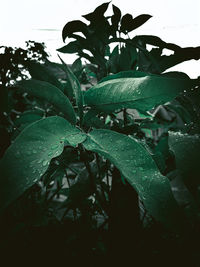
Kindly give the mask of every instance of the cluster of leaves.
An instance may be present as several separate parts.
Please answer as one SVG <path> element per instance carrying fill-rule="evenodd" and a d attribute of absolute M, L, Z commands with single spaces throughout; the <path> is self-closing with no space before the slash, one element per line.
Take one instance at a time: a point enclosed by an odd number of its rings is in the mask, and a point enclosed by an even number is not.
<path fill-rule="evenodd" d="M 63 30 L 63 39 L 72 38 L 76 39 L 57 51 L 68 53 L 77 53 L 79 57 L 70 68 L 61 58 L 60 70 L 65 73 L 67 81 L 61 80 L 45 65 L 30 61 L 26 66 L 31 76 L 29 80 L 23 79 L 14 85 L 20 95 L 26 97 L 28 103 L 13 123 L 18 130 L 12 137 L 12 143 L 5 152 L 0 162 L 1 177 L 0 182 L 0 211 L 3 218 L 15 218 L 15 214 L 11 216 L 10 210 L 16 212 L 17 227 L 27 228 L 52 224 L 63 225 L 70 216 L 77 222 L 83 224 L 81 233 L 88 233 L 92 228 L 95 238 L 91 239 L 87 254 L 95 246 L 99 246 L 98 252 L 104 253 L 105 245 L 98 234 L 108 223 L 115 237 L 120 225 L 116 224 L 115 198 L 120 204 L 117 209 L 117 214 L 125 210 L 127 203 L 132 205 L 133 195 L 136 195 L 135 205 L 138 209 L 137 195 L 144 209 L 142 218 L 147 213 L 152 220 L 178 234 L 199 224 L 199 180 L 198 161 L 200 141 L 199 136 L 200 97 L 199 79 L 191 79 L 184 73 L 174 72 L 162 73 L 167 69 L 183 61 L 191 59 L 199 59 L 199 48 L 181 48 L 173 44 L 168 44 L 154 36 L 137 36 L 131 39 L 123 37 L 147 21 L 152 16 L 144 15 L 133 18 L 129 13 L 121 17 L 121 11 L 113 4 L 113 15 L 108 17 L 103 16 L 110 3 L 106 3 L 96 8 L 94 12 L 83 17 L 91 23 L 88 25 L 80 21 L 73 21 L 66 24 Z M 183 204 L 180 200 L 180 195 L 173 193 L 170 180 L 184 182 L 191 193 Z M 67 239 L 71 247 L 78 234 L 74 231 Z M 164 48 L 171 49 L 175 53 L 170 56 L 161 55 Z M 109 43 L 119 42 L 110 54 Z M 83 91 L 83 84 L 89 82 L 91 89 Z M 82 57 L 90 61 L 85 65 L 81 64 Z M 128 186 L 132 190 L 128 199 L 126 192 Z M 154 46 L 149 52 L 146 48 L 147 44 Z M 73 33 L 80 32 L 84 37 Z M 23 211 L 22 202 L 26 207 Z"/>

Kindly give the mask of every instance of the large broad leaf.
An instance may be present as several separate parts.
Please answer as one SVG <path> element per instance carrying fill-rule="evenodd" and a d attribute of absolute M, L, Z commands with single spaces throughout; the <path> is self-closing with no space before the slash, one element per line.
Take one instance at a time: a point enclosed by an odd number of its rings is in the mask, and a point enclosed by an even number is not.
<path fill-rule="evenodd" d="M 136 190 L 144 203 L 145 206 L 149 213 L 158 221 L 172 227 L 172 226 L 177 224 L 179 216 L 178 207 L 173 197 L 168 179 L 161 175 L 154 161 L 148 151 L 139 143 L 136 140 L 125 135 L 107 130 L 94 130 L 89 134 L 87 139 L 83 143 L 86 149 L 96 152 L 112 162 L 120 171 L 121 173 Z"/>
<path fill-rule="evenodd" d="M 194 83 L 192 80 L 184 79 L 179 79 L 159 76 L 159 75 L 149 76 L 134 78 L 122 78 L 110 80 L 101 83 L 93 87 L 86 92 L 84 96 L 85 102 L 88 105 L 100 111 L 111 112 L 118 109 L 125 108 L 132 108 L 137 109 L 142 111 L 146 111 L 151 109 L 158 105 L 163 104 L 170 101 L 174 98 L 181 92 L 187 89 L 192 87 Z"/>
<path fill-rule="evenodd" d="M 57 87 L 61 90 L 63 91 L 63 86 L 60 81 L 59 81 L 55 75 L 52 70 L 43 64 L 37 63 L 32 61 L 27 64 L 28 70 L 33 79 L 39 80 L 43 81 L 48 82 L 53 85 Z"/>
<path fill-rule="evenodd" d="M 0 171 L 1 175 L 0 180 L 0 210 L 4 208 L 17 198 L 27 189 L 40 179 L 47 169 L 52 158 L 56 157 L 62 153 L 64 146 L 64 142 L 67 141 L 71 146 L 75 146 L 85 140 L 86 136 L 62 117 L 55 116 L 53 117 L 49 117 L 38 121 L 25 128 L 25 130 L 17 137 L 13 143 L 7 150 L 4 156 L 0 162 Z"/>
<path fill-rule="evenodd" d="M 79 112 L 80 121 L 82 121 L 83 113 L 83 95 L 81 90 L 81 86 L 77 78 L 73 73 L 71 70 L 63 60 L 59 57 L 61 61 L 63 64 L 64 69 L 66 72 L 70 83 L 74 93 Z"/>
<path fill-rule="evenodd" d="M 31 80 L 24 80 L 18 83 L 18 86 L 29 94 L 33 96 L 37 97 L 50 103 L 55 106 L 58 110 L 64 113 L 67 120 L 73 124 L 77 123 L 76 122 L 76 117 L 75 112 L 69 100 L 63 93 L 60 89 L 49 83 L 48 82 L 40 81 L 33 79 Z"/>
<path fill-rule="evenodd" d="M 184 180 L 188 180 L 189 183 L 189 181 L 194 182 L 194 180 L 197 180 L 198 184 L 200 184 L 199 166 L 200 152 L 200 136 L 198 135 L 193 135 L 183 134 L 179 132 L 169 132 L 169 145 L 170 149 L 174 152 L 176 161 L 176 166 Z"/>

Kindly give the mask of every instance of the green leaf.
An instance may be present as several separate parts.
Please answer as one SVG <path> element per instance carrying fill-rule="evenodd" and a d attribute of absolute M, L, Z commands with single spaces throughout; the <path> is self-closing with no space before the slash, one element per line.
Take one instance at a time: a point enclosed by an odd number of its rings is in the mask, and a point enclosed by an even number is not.
<path fill-rule="evenodd" d="M 8 206 L 11 202 L 17 198 L 27 189 L 37 182 L 47 169 L 51 159 L 56 157 L 62 153 L 65 139 L 71 146 L 75 146 L 85 140 L 86 136 L 62 117 L 52 116 L 38 121 L 25 128 L 23 132 L 19 135 L 8 149 L 0 162 L 0 171 L 1 175 L 0 182 L 0 210 Z"/>
<path fill-rule="evenodd" d="M 83 95 L 81 90 L 81 86 L 77 78 L 73 73 L 71 70 L 63 60 L 59 57 L 60 59 L 63 64 L 64 70 L 66 71 L 69 81 L 70 82 L 73 89 L 74 95 L 75 95 L 76 103 L 78 107 L 79 112 L 80 122 L 82 121 L 83 113 Z"/>
<path fill-rule="evenodd" d="M 43 115 L 44 115 L 43 112 L 36 110 L 30 110 L 28 111 L 23 112 L 25 113 L 20 114 L 19 118 L 16 118 L 16 120 L 14 122 L 17 127 L 24 124 L 29 124 L 41 119 L 42 119 Z"/>
<path fill-rule="evenodd" d="M 175 51 L 179 49 L 180 49 L 180 47 L 174 44 L 168 43 L 167 43 L 158 37 L 157 36 L 145 35 L 138 35 L 140 36 L 135 36 L 132 40 L 133 44 L 134 43 L 139 41 L 145 44 L 150 44 L 148 45 L 156 46 L 163 49 L 163 48 L 167 48 L 167 49 Z"/>
<path fill-rule="evenodd" d="M 67 53 L 72 54 L 70 53 L 75 53 L 79 52 L 80 48 L 80 44 L 76 41 L 73 41 L 64 46 L 56 50 L 59 52 L 63 53 Z"/>
<path fill-rule="evenodd" d="M 84 95 L 85 104 L 94 108 L 100 111 L 108 112 L 112 112 L 118 109 L 127 108 L 132 108 L 140 110 L 144 112 L 149 110 L 159 105 L 170 101 L 183 91 L 192 87 L 194 82 L 192 80 L 184 79 L 179 79 L 164 77 L 157 75 L 153 75 L 149 76 L 134 78 L 122 78 L 110 80 L 101 83 L 93 87 L 87 91 Z"/>
<path fill-rule="evenodd" d="M 129 70 L 127 71 L 123 71 L 119 72 L 116 74 L 109 75 L 103 78 L 99 83 L 114 79 L 123 78 L 135 78 L 149 76 L 153 75 L 154 74 L 150 74 L 145 72 L 137 71 Z"/>
<path fill-rule="evenodd" d="M 198 135 L 194 135 L 182 134 L 179 132 L 169 132 L 169 145 L 170 149 L 174 152 L 176 161 L 176 166 L 184 180 L 193 181 L 194 183 L 194 180 L 198 181 L 198 184 L 200 184 L 199 173 L 199 169 L 200 147 L 200 136 Z"/>
<path fill-rule="evenodd" d="M 83 17 L 89 21 L 97 21 L 99 17 L 102 17 L 106 11 L 110 3 L 111 2 L 106 2 L 108 3 L 104 3 L 99 6 L 92 12 L 88 14 L 81 16 Z"/>
<path fill-rule="evenodd" d="M 121 17 L 121 12 L 119 8 L 114 5 L 112 5 L 113 9 L 113 13 L 114 13 L 111 18 L 112 25 L 111 28 L 112 33 L 113 37 L 116 37 L 116 31 L 118 31 L 119 24 Z"/>
<path fill-rule="evenodd" d="M 98 111 L 91 109 L 93 110 L 90 110 L 86 113 L 84 114 L 83 118 L 83 122 L 82 124 L 87 127 L 102 128 L 107 128 L 109 127 L 105 124 L 104 124 L 102 120 L 99 120 L 101 119 L 97 117 L 98 113 Z"/>
<path fill-rule="evenodd" d="M 53 105 L 60 111 L 64 113 L 66 118 L 70 123 L 75 124 L 76 122 L 76 115 L 72 105 L 69 100 L 63 93 L 60 89 L 49 83 L 48 82 L 40 81 L 32 79 L 33 80 L 24 80 L 19 82 L 18 85 L 21 89 L 31 95 L 39 98 L 43 100 L 47 101 Z"/>
<path fill-rule="evenodd" d="M 73 20 L 75 21 L 68 22 L 64 27 L 62 31 L 62 37 L 64 42 L 67 37 L 71 37 L 72 34 L 76 32 L 80 32 L 86 35 L 87 35 L 87 25 L 81 21 L 79 20 Z"/>
<path fill-rule="evenodd" d="M 140 15 L 133 19 L 132 15 L 128 14 L 127 14 L 123 16 L 121 22 L 121 28 L 120 30 L 124 33 L 130 32 L 131 31 L 141 26 L 142 25 L 153 16 L 146 14 L 144 14 Z"/>
<path fill-rule="evenodd" d="M 43 64 L 41 64 L 34 62 L 30 62 L 27 64 L 28 70 L 33 79 L 39 80 L 43 81 L 48 82 L 53 85 L 60 89 L 62 92 L 63 90 L 63 85 L 61 83 L 54 74 L 48 67 Z"/>
<path fill-rule="evenodd" d="M 107 130 L 94 130 L 88 134 L 88 137 L 83 144 L 86 149 L 97 153 L 109 160 L 120 170 L 122 176 L 124 176 L 127 180 L 136 190 L 144 203 L 145 206 L 149 213 L 158 221 L 170 226 L 177 225 L 178 211 L 178 207 L 173 197 L 168 179 L 161 175 L 154 161 L 148 151 L 138 142 L 136 140 L 125 135 Z"/>

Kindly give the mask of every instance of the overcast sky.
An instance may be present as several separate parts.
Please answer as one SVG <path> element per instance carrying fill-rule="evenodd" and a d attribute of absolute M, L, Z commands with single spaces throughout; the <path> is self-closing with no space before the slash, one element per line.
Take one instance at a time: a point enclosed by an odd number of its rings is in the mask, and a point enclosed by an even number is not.
<path fill-rule="evenodd" d="M 107 1 L 97 0 L 20 0 L 0 0 L 1 13 L 0 18 L 0 40 L 1 45 L 19 46 L 23 46 L 26 40 L 31 40 L 42 41 L 46 43 L 47 49 L 52 55 L 52 60 L 57 60 L 56 49 L 63 46 L 61 35 L 62 28 L 69 21 L 77 19 L 81 19 L 81 16 L 92 11 L 99 5 Z M 184 47 L 189 46 L 200 46 L 200 0 L 137 0 L 114 0 L 111 2 L 120 8 L 123 14 L 129 13 L 135 16 L 142 14 L 149 14 L 153 16 L 145 25 L 134 31 L 135 35 L 143 34 L 156 35 L 168 42 L 172 42 Z M 187 72 L 192 78 L 200 74 L 200 62 L 192 61 L 184 63 L 176 67 L 177 70 L 181 70 Z M 70 57 L 67 57 L 67 62 L 74 59 Z"/>

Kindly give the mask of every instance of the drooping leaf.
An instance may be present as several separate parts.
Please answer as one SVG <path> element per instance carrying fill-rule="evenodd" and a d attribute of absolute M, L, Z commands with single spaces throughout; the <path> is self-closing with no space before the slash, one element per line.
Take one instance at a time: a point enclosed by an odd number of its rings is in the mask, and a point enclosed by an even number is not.
<path fill-rule="evenodd" d="M 140 110 L 145 111 L 149 110 L 158 105 L 163 104 L 173 99 L 180 93 L 187 89 L 191 88 L 194 84 L 194 80 L 183 79 L 179 79 L 164 77 L 157 75 L 153 75 L 149 76 L 134 78 L 122 78 L 110 80 L 101 83 L 93 87 L 86 92 L 84 96 L 85 102 L 88 105 L 100 111 L 107 112 L 111 112 L 118 109 L 125 108 L 132 108 Z"/>
<path fill-rule="evenodd" d="M 65 140 L 72 146 L 75 146 L 85 140 L 85 135 L 78 129 L 73 126 L 62 117 L 55 116 L 53 117 L 49 117 L 38 121 L 25 128 L 23 132 L 17 137 L 13 143 L 7 150 L 4 156 L 0 162 L 0 171 L 1 175 L 0 182 L 0 209 L 5 208 L 11 202 L 17 198 L 27 189 L 39 180 L 41 176 L 45 173 L 52 158 L 56 157 L 62 153 Z"/>
<path fill-rule="evenodd" d="M 175 51 L 181 48 L 180 47 L 180 46 L 170 43 L 167 43 L 160 38 L 156 36 L 148 35 L 138 35 L 140 36 L 135 36 L 132 40 L 132 41 L 134 44 L 138 42 L 139 41 L 145 44 L 150 44 L 148 45 L 156 46 L 163 49 L 163 48 L 167 48 L 167 49 Z"/>
<path fill-rule="evenodd" d="M 125 178 L 136 190 L 144 203 L 145 206 L 148 211 L 156 220 L 165 224 L 171 227 L 175 225 L 177 226 L 177 221 L 179 217 L 178 207 L 173 197 L 169 182 L 166 177 L 162 176 L 148 151 L 138 142 L 136 140 L 125 135 L 108 130 L 94 130 L 88 134 L 88 138 L 83 143 L 83 144 L 87 150 L 93 151 L 98 153 L 102 156 L 111 161 L 119 170 Z"/>
<path fill-rule="evenodd" d="M 120 30 L 124 33 L 130 32 L 131 31 L 141 26 L 142 25 L 153 16 L 146 14 L 144 14 L 140 15 L 133 19 L 132 15 L 128 14 L 127 14 L 123 16 L 121 22 L 121 26 Z"/>
<path fill-rule="evenodd" d="M 31 61 L 26 65 L 30 74 L 32 77 L 34 79 L 47 82 L 57 87 L 58 88 L 62 91 L 63 91 L 63 86 L 59 80 L 57 78 L 53 72 L 48 67 L 43 64 L 41 64 L 34 62 Z"/>
<path fill-rule="evenodd" d="M 29 94 L 33 96 L 37 97 L 50 103 L 55 106 L 58 110 L 64 113 L 68 121 L 75 125 L 76 121 L 76 117 L 75 112 L 69 100 L 63 93 L 60 89 L 49 83 L 48 82 L 40 81 L 32 79 L 33 80 L 24 80 L 19 82 L 18 85 L 21 89 L 25 91 Z"/>
<path fill-rule="evenodd" d="M 62 31 L 62 37 L 64 42 L 67 37 L 71 37 L 72 34 L 76 32 L 80 32 L 84 34 L 85 35 L 87 35 L 87 25 L 83 22 L 79 20 L 73 20 L 75 21 L 68 22 L 64 27 Z"/>
<path fill-rule="evenodd" d="M 64 70 L 66 71 L 69 81 L 70 82 L 75 95 L 76 103 L 78 107 L 79 112 L 80 122 L 82 121 L 83 113 L 83 96 L 80 83 L 79 82 L 77 78 L 73 73 L 71 70 L 63 60 L 59 57 L 61 61 L 63 64 Z"/>

